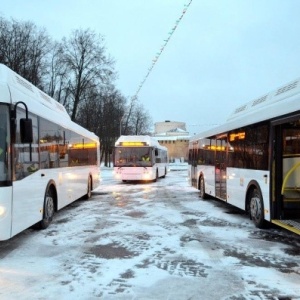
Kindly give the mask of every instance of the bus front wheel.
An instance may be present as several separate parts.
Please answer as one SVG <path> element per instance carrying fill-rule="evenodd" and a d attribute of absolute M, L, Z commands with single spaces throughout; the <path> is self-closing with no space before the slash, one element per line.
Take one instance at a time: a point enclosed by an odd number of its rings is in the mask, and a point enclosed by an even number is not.
<path fill-rule="evenodd" d="M 87 188 L 87 193 L 84 197 L 84 199 L 88 200 L 89 199 L 91 198 L 92 192 L 92 180 L 91 176 L 88 177 Z"/>
<path fill-rule="evenodd" d="M 154 181 L 155 183 L 157 181 L 159 177 L 158 170 L 159 169 L 156 169 L 156 173 Z"/>
<path fill-rule="evenodd" d="M 161 177 L 165 178 L 167 174 L 167 169 L 165 167 L 165 171 L 163 176 Z"/>
<path fill-rule="evenodd" d="M 263 201 L 262 196 L 260 192 L 256 187 L 252 192 L 250 198 L 250 217 L 251 219 L 254 223 L 256 227 L 260 228 L 264 228 L 265 226 L 264 214 Z"/>
<path fill-rule="evenodd" d="M 40 222 L 40 228 L 42 229 L 46 229 L 50 224 L 53 218 L 55 210 L 54 198 L 55 196 L 53 188 L 54 187 L 48 186 L 46 193 L 45 192 L 44 205 L 43 218 Z"/>
<path fill-rule="evenodd" d="M 200 196 L 203 200 L 204 199 L 206 198 L 205 189 L 205 182 L 203 176 L 201 176 L 200 179 Z"/>

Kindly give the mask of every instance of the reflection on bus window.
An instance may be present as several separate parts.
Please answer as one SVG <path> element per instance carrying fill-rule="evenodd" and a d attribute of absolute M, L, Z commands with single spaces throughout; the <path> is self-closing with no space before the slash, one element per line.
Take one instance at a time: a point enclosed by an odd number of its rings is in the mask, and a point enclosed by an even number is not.
<path fill-rule="evenodd" d="M 69 167 L 70 166 L 79 166 L 92 165 L 96 163 L 97 161 L 97 146 L 95 142 L 86 138 L 82 138 L 79 134 L 72 133 L 68 142 Z"/>
<path fill-rule="evenodd" d="M 59 125 L 51 122 L 42 118 L 39 119 L 39 131 L 38 128 L 38 121 L 37 117 L 31 114 L 28 116 L 32 119 L 33 127 L 33 144 L 21 144 L 20 139 L 19 119 L 24 117 L 24 111 L 19 109 L 17 115 L 16 142 L 14 151 L 15 171 L 14 180 L 20 180 L 40 169 L 57 168 L 93 165 L 97 164 L 97 144 L 93 141 L 67 129 L 63 128 Z"/>
<path fill-rule="evenodd" d="M 299 129 L 297 126 L 297 121 L 293 123 L 289 124 L 290 128 L 285 128 L 283 131 L 283 136 L 284 134 L 283 141 L 283 155 L 286 157 L 299 156 L 300 152 L 300 142 Z"/>
<path fill-rule="evenodd" d="M 19 126 L 21 118 L 24 118 L 25 114 L 24 110 L 20 109 L 17 110 L 16 131 L 16 142 L 14 146 L 14 163 L 15 169 L 14 180 L 18 180 L 22 179 L 31 174 L 39 169 L 39 163 L 38 140 L 38 134 L 37 117 L 31 114 L 30 113 L 28 117 L 32 119 L 33 131 L 33 144 L 21 144 L 20 137 L 20 128 Z"/>

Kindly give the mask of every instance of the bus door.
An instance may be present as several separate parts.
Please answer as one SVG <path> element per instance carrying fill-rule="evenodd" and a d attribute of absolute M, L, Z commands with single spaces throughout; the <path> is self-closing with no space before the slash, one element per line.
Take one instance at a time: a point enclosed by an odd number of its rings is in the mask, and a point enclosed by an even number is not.
<path fill-rule="evenodd" d="M 198 188 L 197 183 L 198 182 L 197 177 L 197 165 L 198 149 L 198 142 L 194 144 L 193 144 L 189 151 L 190 170 L 190 178 L 191 182 L 190 182 L 192 186 Z"/>
<path fill-rule="evenodd" d="M 271 185 L 272 200 L 271 204 L 272 212 L 272 219 L 285 220 L 300 220 L 300 116 L 296 118 L 285 120 L 281 123 L 274 125 L 272 129 L 273 137 L 272 173 L 273 175 Z"/>
<path fill-rule="evenodd" d="M 216 197 L 226 201 L 227 197 L 226 180 L 226 164 L 227 142 L 227 136 L 223 136 L 216 139 L 216 150 L 215 171 L 215 189 Z"/>

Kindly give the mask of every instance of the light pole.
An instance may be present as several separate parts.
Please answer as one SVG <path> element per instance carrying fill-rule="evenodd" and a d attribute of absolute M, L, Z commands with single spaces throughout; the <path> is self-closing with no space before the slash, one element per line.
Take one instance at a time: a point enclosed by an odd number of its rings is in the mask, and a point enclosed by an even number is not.
<path fill-rule="evenodd" d="M 120 135 L 121 137 L 122 127 L 122 122 L 124 115 L 122 115 L 120 121 Z"/>

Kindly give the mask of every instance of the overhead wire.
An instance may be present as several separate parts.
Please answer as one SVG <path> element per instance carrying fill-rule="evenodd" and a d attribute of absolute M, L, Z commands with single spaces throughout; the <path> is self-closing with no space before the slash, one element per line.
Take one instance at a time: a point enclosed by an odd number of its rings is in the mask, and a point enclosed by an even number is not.
<path fill-rule="evenodd" d="M 138 87 L 137 91 L 136 92 L 132 98 L 132 101 L 136 100 L 140 91 L 142 88 L 157 62 L 159 58 L 169 42 L 171 38 L 178 26 L 185 14 L 186 14 L 187 10 L 192 2 L 192 0 L 191 0 L 186 4 L 185 3 L 184 8 L 179 18 L 180 19 L 177 19 L 174 25 L 168 34 L 168 35 L 167 39 L 165 39 L 163 44 L 160 49 L 156 54 L 146 74 Z"/>

